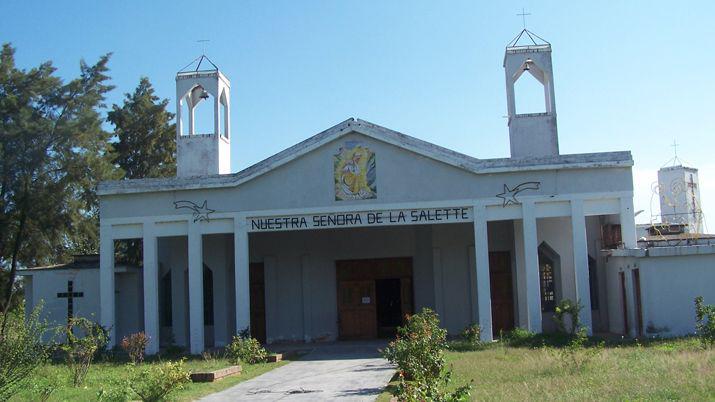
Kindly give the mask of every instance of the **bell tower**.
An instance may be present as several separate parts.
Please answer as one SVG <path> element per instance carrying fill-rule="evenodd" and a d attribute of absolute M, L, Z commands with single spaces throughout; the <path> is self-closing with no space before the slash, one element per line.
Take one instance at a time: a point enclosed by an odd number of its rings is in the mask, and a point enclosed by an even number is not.
<path fill-rule="evenodd" d="M 555 156 L 559 154 L 551 51 L 551 45 L 537 35 L 524 28 L 506 47 L 504 62 L 506 81 L 508 112 L 508 118 L 511 158 Z M 543 87 L 545 108 L 543 113 L 519 113 L 516 106 L 515 84 L 525 73 L 531 74 Z"/>
<path fill-rule="evenodd" d="M 177 145 L 177 177 L 201 176 L 231 173 L 230 148 L 230 82 L 206 56 L 202 55 L 176 74 L 177 111 L 176 115 Z M 196 114 L 198 106 L 204 111 L 209 108 L 211 113 Z M 204 121 L 198 120 L 204 117 Z"/>

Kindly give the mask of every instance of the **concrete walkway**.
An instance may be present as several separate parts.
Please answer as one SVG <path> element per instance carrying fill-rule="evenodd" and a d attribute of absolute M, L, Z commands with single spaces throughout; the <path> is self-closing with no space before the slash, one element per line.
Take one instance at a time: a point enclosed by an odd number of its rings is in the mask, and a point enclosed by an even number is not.
<path fill-rule="evenodd" d="M 394 367 L 381 358 L 377 349 L 385 346 L 384 342 L 338 342 L 315 346 L 311 352 L 302 358 L 257 377 L 220 392 L 205 397 L 200 401 L 252 401 L 256 400 L 285 401 L 317 401 L 330 400 L 353 401 L 374 401 L 395 373 Z M 308 345 L 302 345 L 303 350 Z"/>

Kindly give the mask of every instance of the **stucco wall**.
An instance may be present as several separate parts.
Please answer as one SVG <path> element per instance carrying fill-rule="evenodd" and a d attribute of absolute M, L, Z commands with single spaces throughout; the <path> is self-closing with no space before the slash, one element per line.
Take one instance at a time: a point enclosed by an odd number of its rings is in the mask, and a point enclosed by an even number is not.
<path fill-rule="evenodd" d="M 694 333 L 695 318 L 694 301 L 695 296 L 703 296 L 706 304 L 715 304 L 715 254 L 705 254 L 667 257 L 651 257 L 639 259 L 644 331 L 651 327 L 657 334 L 666 335 L 684 335 Z"/>

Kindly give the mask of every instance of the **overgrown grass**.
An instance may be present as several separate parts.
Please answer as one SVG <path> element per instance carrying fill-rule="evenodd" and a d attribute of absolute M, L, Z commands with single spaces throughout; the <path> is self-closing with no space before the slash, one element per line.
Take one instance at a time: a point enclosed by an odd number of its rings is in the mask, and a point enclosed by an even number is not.
<path fill-rule="evenodd" d="M 558 351 L 562 340 L 544 336 L 539 336 L 517 342 L 518 346 L 508 345 L 505 340 L 490 345 L 483 350 L 470 351 L 460 343 L 452 343 L 452 349 L 447 354 L 447 364 L 453 367 L 454 383 L 459 384 L 474 380 L 471 396 L 473 400 L 696 400 L 715 400 L 715 349 L 703 349 L 698 339 L 656 340 L 643 342 L 611 340 L 582 367 L 574 370 Z M 391 397 L 388 391 L 380 396 L 379 401 L 387 401 Z M 578 353 L 587 353 L 588 347 Z M 597 340 L 592 340 L 592 345 L 597 344 Z"/>
<path fill-rule="evenodd" d="M 101 360 L 93 364 L 87 375 L 84 385 L 80 387 L 73 387 L 70 372 L 64 363 L 60 362 L 51 363 L 41 367 L 33 373 L 33 382 L 49 381 L 58 385 L 56 391 L 51 394 L 49 401 L 96 401 L 98 391 L 109 384 L 126 377 L 128 373 L 125 361 L 106 362 Z M 172 399 L 182 401 L 189 401 L 208 394 L 222 390 L 281 366 L 287 364 L 287 360 L 275 363 L 264 363 L 252 365 L 242 364 L 242 374 L 228 377 L 212 383 L 189 383 L 183 389 L 171 394 Z M 206 359 L 199 357 L 194 357 L 186 360 L 186 367 L 190 372 L 203 371 L 210 371 L 233 365 L 226 358 L 216 358 Z M 20 401 L 37 400 L 37 396 L 33 392 L 31 387 L 14 396 L 10 401 Z M 149 365 L 158 364 L 159 360 L 151 359 L 142 364 Z"/>

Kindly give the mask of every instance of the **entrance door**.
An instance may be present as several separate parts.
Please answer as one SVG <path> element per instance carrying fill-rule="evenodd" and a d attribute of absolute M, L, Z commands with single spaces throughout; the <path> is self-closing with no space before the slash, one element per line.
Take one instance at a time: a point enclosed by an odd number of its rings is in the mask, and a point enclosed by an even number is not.
<path fill-rule="evenodd" d="M 393 336 L 397 326 L 402 325 L 406 315 L 412 313 L 413 305 L 412 280 L 412 258 L 387 258 L 383 259 L 348 260 L 336 261 L 336 272 L 338 291 L 339 339 L 370 339 L 379 336 Z"/>
<path fill-rule="evenodd" d="M 376 314 L 375 285 L 374 280 L 363 280 L 361 281 L 341 281 L 339 285 L 338 298 L 339 298 L 340 324 L 340 337 L 347 339 L 368 339 L 377 337 Z"/>
<path fill-rule="evenodd" d="M 633 283 L 635 295 L 636 319 L 637 320 L 636 325 L 637 323 L 636 331 L 638 336 L 643 336 L 643 329 L 642 308 L 641 301 L 640 282 L 640 278 L 639 269 L 635 269 L 632 271 L 633 279 Z"/>
<path fill-rule="evenodd" d="M 624 335 L 628 336 L 629 332 L 628 314 L 627 295 L 626 291 L 625 274 L 624 272 L 619 272 L 619 277 L 621 288 L 622 305 L 622 309 L 624 328 Z"/>
<path fill-rule="evenodd" d="M 263 263 L 251 263 L 249 266 L 250 303 L 250 308 L 251 336 L 262 343 L 266 343 L 265 297 L 265 290 L 264 267 Z"/>
<path fill-rule="evenodd" d="M 501 330 L 505 332 L 514 328 L 514 317 L 513 288 L 511 266 L 511 260 L 509 252 L 490 252 L 489 256 L 491 300 L 492 314 L 492 322 L 493 336 L 498 336 Z"/>

